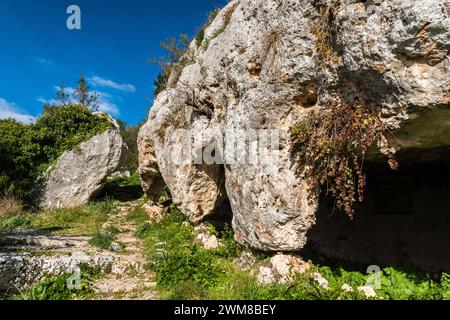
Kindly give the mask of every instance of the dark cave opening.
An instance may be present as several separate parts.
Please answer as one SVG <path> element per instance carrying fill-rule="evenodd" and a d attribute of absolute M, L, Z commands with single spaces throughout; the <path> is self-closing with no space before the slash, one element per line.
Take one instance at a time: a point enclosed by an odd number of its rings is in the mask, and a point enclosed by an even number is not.
<path fill-rule="evenodd" d="M 413 267 L 432 272 L 450 272 L 450 252 L 448 248 L 450 244 L 450 149 L 430 150 L 426 152 L 419 150 L 398 155 L 400 166 L 398 171 L 390 170 L 384 160 L 365 163 L 367 177 L 366 196 L 365 202 L 357 208 L 355 217 L 352 222 L 345 214 L 334 209 L 333 199 L 322 197 L 317 217 L 317 223 L 308 234 L 309 241 L 305 251 L 322 257 L 364 265 L 377 265 L 381 267 L 393 266 L 400 267 Z"/>

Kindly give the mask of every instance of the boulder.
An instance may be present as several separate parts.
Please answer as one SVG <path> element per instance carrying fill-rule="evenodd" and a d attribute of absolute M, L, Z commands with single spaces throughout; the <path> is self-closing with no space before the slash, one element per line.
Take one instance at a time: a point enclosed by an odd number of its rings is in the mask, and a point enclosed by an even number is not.
<path fill-rule="evenodd" d="M 204 249 L 209 250 L 217 249 L 221 246 L 220 245 L 219 241 L 216 235 L 212 234 L 206 225 L 202 224 L 194 228 L 196 229 L 193 231 L 197 234 L 195 239 L 193 240 L 197 243 L 201 245 Z"/>
<path fill-rule="evenodd" d="M 379 114 L 387 129 L 395 134 L 386 136 L 394 147 L 387 150 L 385 142 L 381 143 L 385 153 L 442 147 L 450 149 L 449 116 L 450 62 L 448 53 L 450 48 L 449 5 L 448 0 L 401 0 L 389 1 L 321 0 L 317 1 L 235 0 L 228 3 L 206 29 L 202 45 L 193 41 L 188 50 L 190 63 L 171 77 L 169 88 L 157 97 L 146 124 L 140 132 L 140 171 L 144 188 L 148 194 L 156 194 L 165 180 L 176 202 L 195 224 L 212 214 L 226 194 L 231 204 L 236 241 L 264 251 L 298 251 L 306 246 L 309 230 L 315 225 L 320 191 L 313 188 L 303 178 L 291 153 L 290 129 L 313 111 L 321 111 L 328 101 L 339 98 L 347 102 L 358 101 Z M 195 163 L 200 152 L 209 153 L 212 145 L 218 151 L 214 153 L 220 161 Z M 278 137 L 276 146 L 262 143 L 264 138 L 254 132 L 275 133 Z M 187 161 L 180 165 L 173 159 L 183 153 L 179 150 L 188 150 L 191 156 L 181 156 Z M 422 124 L 431 119 L 432 127 Z M 397 134 L 405 139 L 399 144 Z M 232 157 L 238 152 L 245 157 Z"/>
<path fill-rule="evenodd" d="M 46 209 L 73 208 L 85 204 L 91 200 L 104 186 L 109 176 L 117 170 L 127 157 L 128 148 L 121 136 L 119 128 L 115 121 L 112 121 L 113 126 L 103 133 L 95 136 L 76 147 L 72 150 L 64 152 L 56 163 L 49 168 L 39 185 L 38 203 L 41 208 Z"/>
<path fill-rule="evenodd" d="M 141 128 L 138 139 L 139 157 L 139 170 L 142 180 L 142 187 L 152 202 L 157 202 L 160 196 L 165 182 L 170 190 L 173 202 L 187 215 L 192 222 L 196 223 L 200 222 L 217 208 L 225 198 L 224 171 L 222 166 L 214 164 L 210 165 L 202 163 L 195 164 L 193 159 L 194 153 L 189 147 L 180 148 L 192 144 L 197 127 L 201 131 L 206 130 L 210 125 L 209 121 L 201 116 L 191 107 L 185 108 L 178 96 L 184 94 L 176 91 L 164 93 L 158 96 L 150 113 L 147 123 Z M 200 141 L 200 145 L 195 151 L 203 152 L 203 146 L 208 146 L 208 141 Z"/>

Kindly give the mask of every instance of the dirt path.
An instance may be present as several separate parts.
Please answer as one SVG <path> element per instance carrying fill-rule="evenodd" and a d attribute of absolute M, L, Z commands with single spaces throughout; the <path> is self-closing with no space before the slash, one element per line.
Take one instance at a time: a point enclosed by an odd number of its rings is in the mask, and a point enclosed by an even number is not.
<path fill-rule="evenodd" d="M 94 247 L 89 244 L 90 237 L 67 235 L 58 235 L 42 234 L 37 229 L 18 233 L 0 235 L 0 290 L 6 292 L 12 288 L 25 288 L 32 284 L 37 283 L 52 275 L 59 275 L 76 269 L 79 264 L 84 263 L 102 269 L 102 276 L 93 285 L 95 293 L 94 299 L 104 300 L 115 299 L 157 299 L 155 288 L 154 275 L 144 267 L 148 262 L 145 257 L 143 241 L 134 235 L 139 223 L 126 218 L 135 207 L 143 205 L 142 200 L 120 203 L 114 212 L 108 215 L 108 219 L 102 226 L 103 230 L 112 225 L 119 230 L 116 241 L 124 246 L 119 250 L 104 250 Z"/>
<path fill-rule="evenodd" d="M 103 230 L 113 225 L 121 231 L 117 237 L 117 242 L 124 245 L 125 249 L 121 254 L 124 261 L 131 266 L 128 271 L 122 274 L 113 273 L 107 275 L 95 283 L 95 289 L 97 293 L 96 299 L 122 299 L 145 300 L 151 300 L 157 297 L 155 289 L 154 275 L 145 268 L 148 263 L 145 257 L 143 241 L 135 235 L 138 224 L 127 219 L 128 214 L 137 206 L 141 206 L 143 201 L 136 201 L 123 203 L 119 205 L 115 214 L 103 225 Z"/>

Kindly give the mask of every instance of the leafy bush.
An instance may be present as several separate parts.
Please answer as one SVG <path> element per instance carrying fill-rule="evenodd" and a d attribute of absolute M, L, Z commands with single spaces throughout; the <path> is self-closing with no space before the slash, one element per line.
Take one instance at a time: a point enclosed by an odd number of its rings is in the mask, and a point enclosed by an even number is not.
<path fill-rule="evenodd" d="M 37 172 L 41 169 L 39 167 L 42 162 L 43 152 L 39 143 L 40 137 L 35 133 L 31 126 L 25 126 L 13 120 L 0 120 L 0 160 L 1 164 L 0 171 L 0 194 L 17 197 L 26 200 L 30 191 L 30 186 L 32 186 L 37 176 Z"/>
<path fill-rule="evenodd" d="M 49 158 L 47 163 L 58 158 L 64 151 L 70 150 L 82 142 L 96 135 L 105 131 L 111 127 L 111 123 L 105 118 L 92 114 L 87 107 L 80 105 L 70 105 L 68 106 L 47 106 L 42 116 L 39 118 L 34 126 L 35 131 L 39 132 L 41 137 L 40 143 L 43 147 L 45 153 Z"/>
<path fill-rule="evenodd" d="M 2 165 L 0 169 L 0 195 L 6 195 L 15 196 L 23 200 L 26 204 L 31 204 L 32 196 L 32 191 L 38 177 L 43 174 L 50 164 L 57 160 L 60 155 L 66 151 L 71 149 L 95 135 L 107 130 L 111 125 L 107 119 L 93 114 L 86 107 L 79 105 L 69 105 L 65 106 L 47 106 L 43 114 L 34 125 L 25 125 L 13 120 L 0 120 L 0 161 Z"/>
<path fill-rule="evenodd" d="M 402 270 L 398 270 L 394 268 L 385 268 L 381 275 L 381 284 L 380 289 L 376 291 L 385 299 L 400 300 L 446 300 L 450 299 L 450 275 L 444 273 L 438 277 L 422 272 L 407 272 Z"/>
<path fill-rule="evenodd" d="M 141 123 L 137 126 L 121 126 L 121 134 L 124 140 L 128 147 L 128 156 L 126 161 L 124 165 L 123 164 L 123 169 L 133 172 L 137 171 L 139 165 L 138 160 L 138 153 L 139 155 L 137 143 L 139 131 L 143 123 Z"/>

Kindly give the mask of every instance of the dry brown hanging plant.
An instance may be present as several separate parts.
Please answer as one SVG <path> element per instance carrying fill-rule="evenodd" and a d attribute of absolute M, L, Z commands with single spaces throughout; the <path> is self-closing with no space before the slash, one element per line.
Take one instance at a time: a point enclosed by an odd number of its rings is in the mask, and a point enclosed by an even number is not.
<path fill-rule="evenodd" d="M 366 176 L 363 171 L 364 158 L 369 147 L 377 141 L 386 141 L 383 134 L 385 128 L 378 115 L 370 111 L 357 101 L 351 104 L 335 100 L 327 104 L 326 108 L 311 112 L 309 116 L 292 130 L 293 142 L 292 150 L 299 161 L 301 172 L 313 187 L 319 185 L 325 188 L 327 194 L 331 194 L 336 200 L 336 207 L 343 210 L 352 220 L 354 214 L 354 206 L 357 201 L 364 202 L 364 188 L 366 184 Z M 399 164 L 391 157 L 389 163 L 392 169 L 396 169 Z"/>

